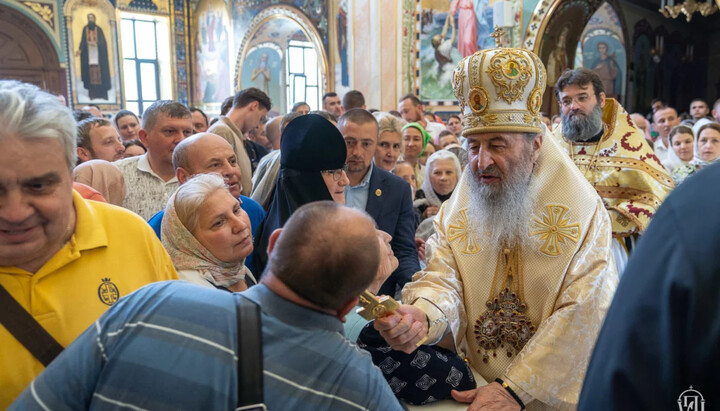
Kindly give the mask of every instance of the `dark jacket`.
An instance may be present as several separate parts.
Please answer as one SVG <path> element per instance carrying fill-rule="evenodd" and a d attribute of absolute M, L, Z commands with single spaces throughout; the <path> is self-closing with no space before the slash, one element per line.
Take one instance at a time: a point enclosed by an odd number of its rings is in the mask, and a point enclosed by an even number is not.
<path fill-rule="evenodd" d="M 402 288 L 407 282 L 411 281 L 413 275 L 420 270 L 417 252 L 414 241 L 415 227 L 415 216 L 411 196 L 411 188 L 406 181 L 376 166 L 373 170 L 370 178 L 368 198 L 366 206 L 366 212 L 371 215 L 376 222 L 377 228 L 386 232 L 392 236 L 391 247 L 399 262 L 399 266 L 382 286 L 379 293 L 394 296 L 397 287 Z"/>

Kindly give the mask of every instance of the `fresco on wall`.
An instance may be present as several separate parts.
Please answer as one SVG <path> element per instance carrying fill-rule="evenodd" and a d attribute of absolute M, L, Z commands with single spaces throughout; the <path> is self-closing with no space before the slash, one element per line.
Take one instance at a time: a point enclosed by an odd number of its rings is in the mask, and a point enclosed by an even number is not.
<path fill-rule="evenodd" d="M 335 81 L 343 87 L 349 87 L 350 85 L 349 79 L 348 42 L 348 24 L 347 20 L 348 16 L 348 4 L 347 0 L 340 0 L 337 17 L 337 43 L 338 57 L 340 69 L 340 78 Z"/>
<path fill-rule="evenodd" d="M 497 0 L 454 0 L 450 1 L 432 0 L 421 0 L 420 73 L 421 79 L 420 98 L 424 100 L 455 100 L 450 82 L 454 68 L 461 59 L 472 54 L 478 50 L 495 47 L 495 41 L 490 35 L 493 31 L 493 14 L 492 5 Z M 521 0 L 511 0 L 512 7 L 517 11 L 515 24 L 520 25 L 522 5 Z"/>
<path fill-rule="evenodd" d="M 73 80 L 77 104 L 116 104 L 118 100 L 115 80 L 117 72 L 113 32 L 108 18 L 101 10 L 87 6 L 77 7 L 73 12 L 71 29 L 72 37 L 72 53 L 74 60 Z"/>
<path fill-rule="evenodd" d="M 118 0 L 118 4 L 117 7 L 122 10 L 144 12 L 164 14 L 169 14 L 169 4 L 167 0 Z"/>
<path fill-rule="evenodd" d="M 281 85 L 284 84 L 283 78 L 283 63 L 281 50 L 277 45 L 270 43 L 263 43 L 251 49 L 246 56 L 243 64 L 241 76 L 241 83 L 244 88 L 249 87 L 255 87 L 265 92 L 270 98 L 273 104 L 273 108 L 279 107 L 284 100 Z"/>
<path fill-rule="evenodd" d="M 274 5 L 283 4 L 292 6 L 303 12 L 315 26 L 319 33 L 326 50 L 328 46 L 328 14 L 327 0 L 274 0 L 270 1 L 264 0 L 249 0 L 247 1 L 234 1 L 232 10 L 234 27 L 234 35 L 238 42 L 243 38 L 253 18 L 261 11 L 267 7 Z"/>
<path fill-rule="evenodd" d="M 593 15 L 590 19 L 581 36 L 582 58 L 582 65 L 598 74 L 602 81 L 606 96 L 615 98 L 621 101 L 626 92 L 626 75 L 625 71 L 627 58 L 621 23 L 617 14 L 611 5 L 604 3 Z"/>
<path fill-rule="evenodd" d="M 196 74 L 195 81 L 195 102 L 199 104 L 219 103 L 232 94 L 231 84 L 230 41 L 229 35 L 230 31 L 230 24 L 228 7 L 223 0 L 201 0 L 194 14 L 193 36 L 195 40 L 195 70 Z"/>

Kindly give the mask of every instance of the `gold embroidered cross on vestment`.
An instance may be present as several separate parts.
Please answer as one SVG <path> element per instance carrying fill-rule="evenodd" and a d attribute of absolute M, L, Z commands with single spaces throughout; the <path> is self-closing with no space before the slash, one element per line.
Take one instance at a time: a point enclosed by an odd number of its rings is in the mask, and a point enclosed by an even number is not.
<path fill-rule="evenodd" d="M 524 301 L 523 280 L 519 260 L 519 247 L 502 248 L 491 288 L 491 293 L 486 305 L 488 309 L 476 320 L 474 327 L 474 334 L 479 348 L 477 353 L 483 353 L 483 362 L 488 364 L 491 352 L 493 357 L 497 357 L 497 348 L 504 349 L 508 358 L 520 351 L 535 333 L 536 328 L 526 314 L 527 307 Z M 499 276 L 503 277 L 499 293 L 495 296 L 497 281 Z"/>

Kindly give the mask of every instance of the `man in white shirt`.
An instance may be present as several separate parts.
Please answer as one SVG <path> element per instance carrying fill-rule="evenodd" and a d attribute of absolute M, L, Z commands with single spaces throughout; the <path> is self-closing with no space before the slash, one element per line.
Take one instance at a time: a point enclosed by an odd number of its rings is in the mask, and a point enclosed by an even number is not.
<path fill-rule="evenodd" d="M 653 115 L 653 127 L 659 134 L 654 144 L 654 150 L 656 155 L 660 160 L 664 167 L 670 171 L 683 165 L 679 159 L 669 155 L 670 144 L 668 140 L 668 136 L 672 128 L 680 124 L 680 120 L 675 109 L 667 106 L 656 110 Z"/>
<path fill-rule="evenodd" d="M 168 100 L 159 100 L 154 103 L 143 112 L 142 119 L 142 128 L 139 133 L 140 140 L 147 148 L 147 154 L 122 160 L 115 163 L 124 175 L 126 186 L 126 193 L 123 203 L 124 207 L 138 214 L 146 220 L 153 216 L 158 210 L 163 208 L 170 196 L 178 186 L 178 182 L 172 162 L 173 150 L 178 143 L 193 133 L 193 126 L 191 113 L 187 107 L 179 102 Z"/>
<path fill-rule="evenodd" d="M 433 144 L 439 144 L 438 135 L 447 128 L 439 123 L 426 121 L 424 117 L 424 107 L 421 101 L 413 94 L 408 94 L 399 99 L 398 109 L 403 119 L 409 123 L 414 122 L 418 123 L 431 135 Z"/>

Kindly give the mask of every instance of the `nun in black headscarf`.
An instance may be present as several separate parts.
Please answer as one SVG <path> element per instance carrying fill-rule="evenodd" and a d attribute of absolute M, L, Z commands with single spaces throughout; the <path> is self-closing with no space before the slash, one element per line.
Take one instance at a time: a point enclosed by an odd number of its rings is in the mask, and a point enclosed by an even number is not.
<path fill-rule="evenodd" d="M 269 237 L 275 229 L 282 227 L 296 209 L 310 202 L 329 200 L 344 204 L 344 186 L 349 183 L 345 170 L 347 151 L 342 135 L 332 123 L 319 115 L 307 114 L 292 120 L 285 128 L 281 137 L 281 147 L 280 168 L 273 197 L 266 218 L 258 228 L 255 240 L 255 248 L 253 260 L 254 272 L 258 278 L 263 274 L 267 261 L 267 248 Z"/>

